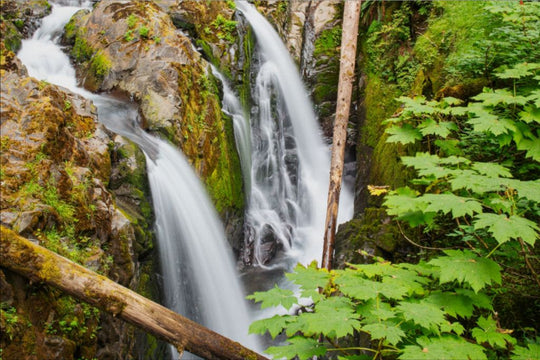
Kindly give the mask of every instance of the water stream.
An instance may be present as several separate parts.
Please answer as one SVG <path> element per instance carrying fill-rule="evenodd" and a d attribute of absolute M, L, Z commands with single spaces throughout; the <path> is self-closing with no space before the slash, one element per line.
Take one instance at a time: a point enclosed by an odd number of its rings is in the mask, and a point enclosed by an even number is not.
<path fill-rule="evenodd" d="M 237 7 L 249 23 L 256 37 L 255 63 L 259 64 L 252 88 L 253 105 L 249 114 L 251 149 L 251 162 L 242 166 L 250 169 L 249 181 L 250 185 L 248 208 L 246 216 L 247 242 L 253 242 L 255 264 L 263 265 L 267 263 L 268 245 L 278 241 L 287 258 L 280 258 L 277 266 L 283 266 L 283 261 L 294 265 L 297 261 L 306 264 L 321 259 L 330 165 L 329 147 L 323 141 L 316 117 L 296 66 L 283 42 L 269 22 L 249 3 L 243 0 L 237 0 Z M 339 213 L 339 221 L 351 219 L 353 211 L 353 194 L 347 187 L 343 185 Z"/>
<path fill-rule="evenodd" d="M 74 92 L 91 99 L 97 107 L 99 120 L 111 130 L 134 141 L 146 154 L 149 179 L 156 218 L 156 229 L 163 279 L 164 305 L 246 346 L 257 349 L 257 341 L 247 335 L 250 321 L 243 293 L 221 223 L 207 194 L 200 181 L 183 155 L 169 144 L 142 131 L 138 124 L 137 111 L 133 105 L 105 96 L 90 93 L 77 86 L 75 71 L 71 65 L 69 59 L 58 44 L 64 26 L 78 9 L 91 7 L 91 2 L 70 1 L 68 6 L 53 4 L 51 14 L 43 19 L 42 25 L 32 38 L 24 41 L 18 56 L 27 67 L 30 76 L 65 87 Z"/>

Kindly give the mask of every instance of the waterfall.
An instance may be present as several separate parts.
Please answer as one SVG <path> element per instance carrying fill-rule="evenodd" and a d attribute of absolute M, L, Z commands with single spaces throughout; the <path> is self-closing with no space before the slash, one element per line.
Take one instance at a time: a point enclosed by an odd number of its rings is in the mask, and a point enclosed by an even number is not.
<path fill-rule="evenodd" d="M 62 86 L 93 100 L 98 109 L 99 120 L 112 131 L 129 138 L 137 144 L 146 154 L 149 179 L 156 218 L 156 230 L 161 263 L 166 306 L 246 346 L 257 349 L 256 339 L 248 336 L 249 317 L 243 294 L 221 223 L 204 188 L 184 156 L 169 144 L 142 131 L 138 124 L 136 108 L 130 104 L 107 97 L 90 93 L 77 86 L 74 69 L 58 44 L 58 39 L 66 23 L 77 10 L 90 7 L 89 3 L 72 1 L 70 6 L 52 5 L 52 13 L 43 20 L 43 25 L 30 40 L 24 40 L 18 56 L 26 66 L 31 76 Z"/>
<path fill-rule="evenodd" d="M 242 0 L 237 0 L 237 7 L 251 26 L 257 40 L 260 66 L 255 81 L 252 111 L 250 115 L 252 159 L 250 163 L 250 190 L 246 222 L 248 241 L 254 244 L 254 259 L 261 265 L 267 261 L 264 257 L 269 245 L 277 241 L 293 263 L 297 261 L 305 263 L 321 259 L 330 164 L 329 148 L 323 141 L 312 106 L 297 69 L 284 44 L 268 21 L 250 4 Z M 353 195 L 347 187 L 342 187 L 339 221 L 351 218 L 353 210 Z"/>

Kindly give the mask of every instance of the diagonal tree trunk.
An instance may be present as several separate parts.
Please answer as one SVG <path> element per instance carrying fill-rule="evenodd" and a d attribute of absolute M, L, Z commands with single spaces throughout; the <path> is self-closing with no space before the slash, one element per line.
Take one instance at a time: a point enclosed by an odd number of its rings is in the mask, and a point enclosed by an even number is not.
<path fill-rule="evenodd" d="M 354 76 L 359 21 L 361 5 L 361 0 L 346 0 L 344 6 L 340 61 L 340 67 L 336 110 L 336 114 L 334 122 L 330 177 L 324 238 L 323 254 L 322 261 L 322 267 L 328 269 L 332 268 L 336 227 L 337 223 L 338 211 L 344 161 L 347 125 L 348 121 Z"/>
<path fill-rule="evenodd" d="M 180 354 L 185 350 L 207 359 L 269 360 L 255 352 L 180 315 L 116 283 L 109 279 L 83 267 L 20 236 L 1 225 L 0 230 L 0 266 L 15 272 L 33 281 L 42 282 L 60 289 L 77 298 L 110 313 L 172 344 L 178 349 Z"/>

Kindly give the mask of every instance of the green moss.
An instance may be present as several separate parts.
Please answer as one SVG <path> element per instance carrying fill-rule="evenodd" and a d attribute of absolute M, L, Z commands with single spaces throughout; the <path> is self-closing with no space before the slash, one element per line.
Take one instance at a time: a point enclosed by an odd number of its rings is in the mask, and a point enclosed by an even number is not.
<path fill-rule="evenodd" d="M 316 58 L 322 55 L 327 55 L 331 56 L 339 52 L 339 48 L 341 43 L 341 39 L 342 31 L 341 26 L 336 26 L 330 29 L 323 30 L 320 35 L 316 40 L 314 46 L 314 57 Z"/>
<path fill-rule="evenodd" d="M 1 30 L 2 28 L 2 40 L 7 50 L 11 51 L 16 52 L 21 48 L 22 40 L 22 35 L 14 24 L 9 21 L 2 21 Z"/>
<path fill-rule="evenodd" d="M 99 50 L 93 57 L 90 64 L 90 70 L 97 78 L 101 79 L 105 77 L 109 72 L 112 66 L 111 60 L 107 56 L 106 54 Z"/>

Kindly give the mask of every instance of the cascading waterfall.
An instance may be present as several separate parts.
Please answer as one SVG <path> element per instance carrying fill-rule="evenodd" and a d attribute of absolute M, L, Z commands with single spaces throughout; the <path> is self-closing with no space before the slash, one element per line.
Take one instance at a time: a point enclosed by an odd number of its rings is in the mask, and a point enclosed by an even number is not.
<path fill-rule="evenodd" d="M 256 339 L 248 335 L 249 317 L 242 290 L 234 266 L 231 252 L 228 247 L 222 226 L 205 190 L 184 156 L 169 144 L 142 131 L 138 125 L 136 109 L 132 105 L 111 98 L 90 93 L 77 86 L 74 70 L 68 58 L 62 51 L 57 42 L 65 24 L 76 11 L 91 6 L 88 2 L 71 1 L 68 6 L 52 5 L 52 13 L 44 19 L 41 27 L 30 40 L 25 40 L 18 55 L 27 67 L 30 75 L 67 88 L 81 95 L 92 99 L 98 108 L 99 119 L 111 130 L 134 141 L 146 153 L 149 178 L 156 218 L 156 227 L 161 263 L 166 306 L 226 336 L 254 349 L 258 348 Z"/>
<path fill-rule="evenodd" d="M 251 187 L 246 218 L 247 228 L 252 230 L 247 241 L 254 241 L 255 260 L 261 265 L 265 263 L 264 255 L 268 250 L 265 246 L 277 239 L 291 259 L 305 263 L 321 259 L 330 163 L 328 146 L 323 142 L 312 106 L 295 65 L 281 39 L 267 20 L 250 4 L 242 0 L 237 0 L 237 7 L 249 23 L 257 39 L 260 59 L 260 66 L 255 82 L 251 120 L 251 139 L 252 155 L 250 179 Z M 340 221 L 351 218 L 353 209 L 353 195 L 344 185 L 341 192 Z"/>

